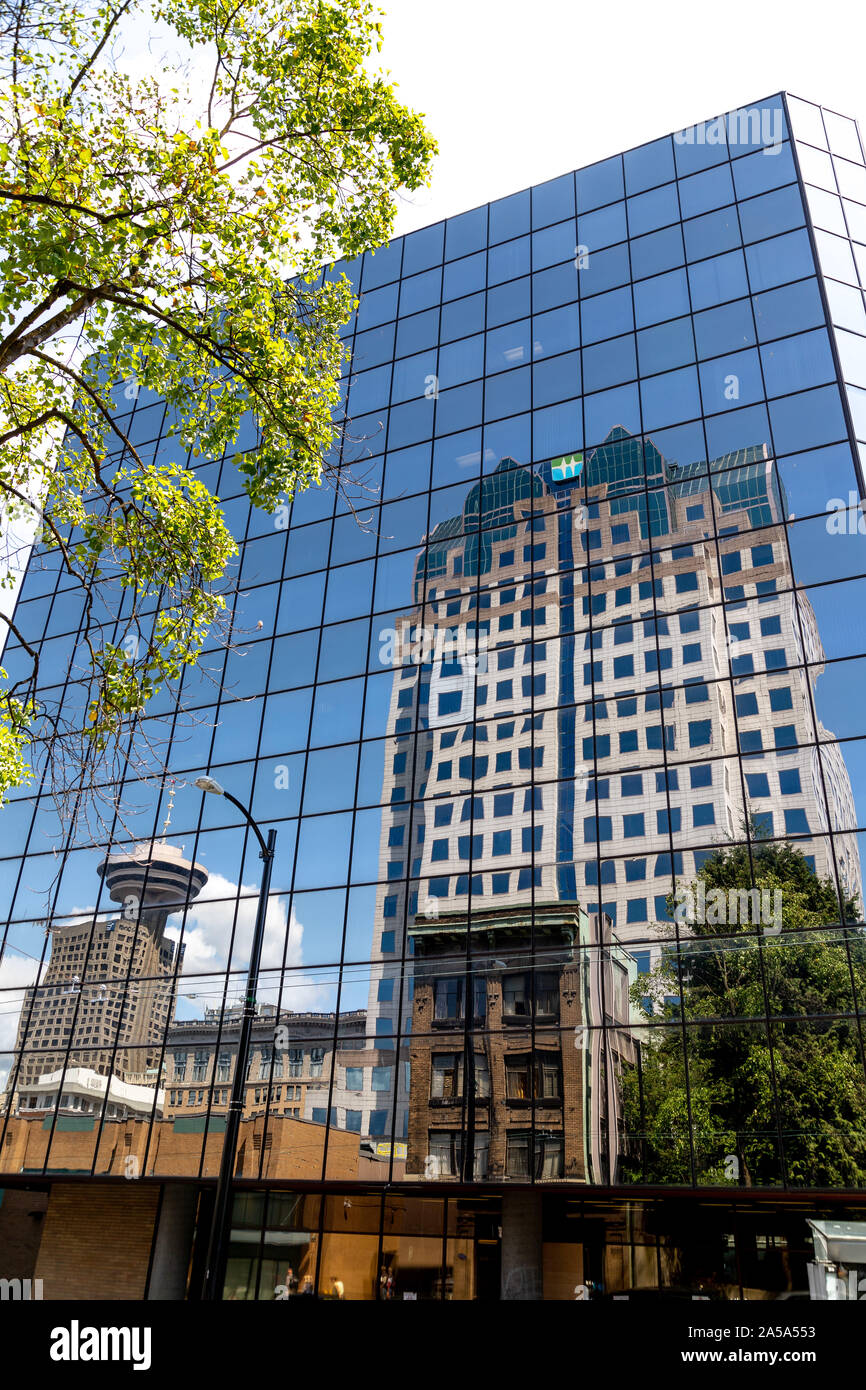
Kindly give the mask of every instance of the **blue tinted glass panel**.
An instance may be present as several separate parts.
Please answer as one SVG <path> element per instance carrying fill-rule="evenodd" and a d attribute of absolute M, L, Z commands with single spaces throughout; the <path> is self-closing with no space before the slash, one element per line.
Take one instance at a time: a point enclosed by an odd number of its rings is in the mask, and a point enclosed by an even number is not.
<path fill-rule="evenodd" d="M 627 194 L 634 194 L 666 182 L 674 178 L 673 141 L 669 136 L 627 152 L 623 157 Z"/>
<path fill-rule="evenodd" d="M 621 156 L 616 156 L 576 172 L 575 177 L 578 214 L 593 208 L 601 207 L 623 197 L 624 191 L 622 160 Z"/>

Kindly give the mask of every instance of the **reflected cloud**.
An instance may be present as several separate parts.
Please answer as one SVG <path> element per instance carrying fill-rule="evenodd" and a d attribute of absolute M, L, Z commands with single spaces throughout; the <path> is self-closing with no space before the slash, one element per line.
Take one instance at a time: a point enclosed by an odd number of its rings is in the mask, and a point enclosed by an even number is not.
<path fill-rule="evenodd" d="M 230 1000 L 242 993 L 248 952 L 252 939 L 258 902 L 257 889 L 254 885 L 240 884 L 218 873 L 213 873 L 198 898 L 189 908 L 182 934 L 179 926 L 168 925 L 164 934 L 176 943 L 184 943 L 182 976 L 197 975 L 195 996 L 215 1006 L 223 995 L 230 951 L 233 970 L 245 972 L 236 975 L 229 987 Z M 328 1007 L 333 991 L 302 972 L 304 927 L 293 910 L 289 918 L 286 898 L 272 898 L 268 906 L 262 955 L 262 971 L 286 969 L 291 972 L 283 992 L 283 1006 L 294 1010 Z M 280 998 L 280 981 L 264 978 L 260 982 L 259 997 L 274 1003 Z"/>

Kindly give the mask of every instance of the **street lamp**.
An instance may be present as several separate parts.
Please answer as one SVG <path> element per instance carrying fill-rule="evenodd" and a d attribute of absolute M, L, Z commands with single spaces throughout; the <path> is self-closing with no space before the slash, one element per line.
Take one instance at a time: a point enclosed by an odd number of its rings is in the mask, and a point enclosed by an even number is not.
<path fill-rule="evenodd" d="M 213 778 L 203 775 L 195 780 L 195 785 L 203 792 L 225 797 L 239 810 L 257 838 L 264 866 L 255 922 L 241 1023 L 236 1063 L 226 1121 L 226 1128 L 209 1239 L 202 1297 L 206 1300 L 220 1300 L 227 1258 L 231 1224 L 234 1168 L 241 1120 L 244 1108 L 245 1088 L 263 942 L 272 866 L 275 852 L 276 829 L 270 828 L 266 842 L 248 809 Z"/>
<path fill-rule="evenodd" d="M 241 805 L 231 795 L 226 793 L 223 787 L 214 779 L 209 776 L 204 775 L 194 780 L 194 785 L 204 792 L 222 796 L 228 795 L 231 800 L 235 801 L 235 805 Z"/>

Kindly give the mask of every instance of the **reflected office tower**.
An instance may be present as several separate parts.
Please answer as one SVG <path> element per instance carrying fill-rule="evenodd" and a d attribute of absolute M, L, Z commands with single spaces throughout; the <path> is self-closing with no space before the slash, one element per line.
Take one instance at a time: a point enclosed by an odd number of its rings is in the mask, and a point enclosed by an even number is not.
<path fill-rule="evenodd" d="M 652 443 L 617 429 L 587 458 L 585 492 L 572 488 L 575 506 L 586 510 L 581 541 L 587 566 L 575 574 L 575 598 L 588 624 L 576 659 L 575 685 L 584 713 L 583 757 L 590 774 L 583 816 L 574 817 L 578 842 L 582 818 L 584 902 L 611 915 L 620 941 L 638 941 L 656 933 L 670 937 L 670 883 L 690 883 L 716 846 L 742 838 L 748 822 L 755 838 L 800 838 L 800 846 L 819 877 L 834 879 L 828 831 L 854 825 L 851 783 L 838 744 L 814 715 L 815 687 L 825 660 L 812 606 L 795 587 L 784 529 L 785 503 L 766 443 L 710 461 L 680 466 L 666 461 Z M 860 902 L 861 870 L 855 835 L 836 834 L 836 854 L 842 892 Z"/>
<path fill-rule="evenodd" d="M 180 849 L 164 842 L 138 843 L 131 852 L 110 853 L 98 868 L 112 900 L 122 906 L 120 912 L 51 929 L 51 953 L 37 987 L 25 990 L 19 1032 L 21 1066 L 10 1078 L 19 1110 L 53 1106 L 57 1091 L 70 1095 L 82 1086 L 94 1093 L 100 1089 L 91 1077 L 113 1077 L 138 1089 L 157 1085 L 161 1051 L 174 1011 L 173 977 L 181 964 L 184 950 L 164 935 L 168 915 L 198 895 L 209 877 L 202 865 L 185 860 Z M 143 1109 L 151 1110 L 153 1091 Z"/>
<path fill-rule="evenodd" d="M 747 822 L 756 838 L 792 838 L 820 877 L 834 877 L 828 833 L 853 824 L 853 796 L 842 754 L 812 710 L 824 655 L 812 607 L 794 585 L 784 532 L 785 504 L 766 443 L 712 460 L 679 464 L 667 461 L 653 443 L 616 428 L 586 457 L 525 467 L 508 458 L 467 492 L 463 512 L 436 525 L 416 563 L 412 609 L 379 633 L 381 658 L 396 665 L 389 712 L 376 922 L 368 1015 L 372 1044 L 385 1053 L 415 1028 L 412 960 L 423 923 L 447 922 L 453 942 L 458 913 L 465 924 L 519 907 L 526 918 L 567 902 L 611 923 L 613 944 L 643 943 L 635 958 L 646 971 L 660 959 L 653 941 L 673 936 L 671 884 L 690 883 L 716 847 L 743 838 Z M 859 902 L 862 878 L 855 835 L 835 834 L 841 889 Z M 395 1134 L 406 1137 L 414 1068 L 400 1068 Z"/>
<path fill-rule="evenodd" d="M 534 574 L 533 558 L 558 551 L 560 534 L 570 523 L 540 477 L 506 457 L 488 477 L 468 490 L 462 513 L 435 526 L 416 564 L 413 608 L 381 635 L 383 644 L 392 643 L 395 671 L 389 712 L 377 916 L 382 935 L 373 944 L 368 1026 L 377 1047 L 392 1047 L 402 1010 L 404 1035 L 411 1030 L 413 980 L 409 963 L 414 941 L 404 927 L 460 910 L 464 915 L 520 904 L 528 921 L 534 900 L 575 902 L 573 873 L 562 873 L 552 849 L 560 793 L 570 802 L 573 784 L 537 785 L 543 777 L 557 778 L 561 739 L 574 713 L 555 709 L 571 695 L 560 691 L 562 608 L 570 631 L 571 603 L 560 596 L 556 583 Z M 408 1135 L 409 1086 L 401 1067 L 395 1134 Z M 501 651 L 493 645 L 496 636 L 506 644 Z"/>

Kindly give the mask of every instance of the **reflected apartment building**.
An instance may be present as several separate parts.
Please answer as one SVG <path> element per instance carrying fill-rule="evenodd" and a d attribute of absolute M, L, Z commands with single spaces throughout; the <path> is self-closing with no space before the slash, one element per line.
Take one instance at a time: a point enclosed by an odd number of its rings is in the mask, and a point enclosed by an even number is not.
<path fill-rule="evenodd" d="M 635 963 L 614 939 L 609 917 L 591 918 L 577 905 L 536 905 L 531 930 L 525 909 L 496 908 L 474 912 L 469 932 L 476 937 L 469 966 L 457 955 L 467 936 L 466 919 L 446 914 L 435 923 L 417 924 L 409 930 L 415 947 L 414 996 L 407 1178 L 498 1182 L 538 1180 L 609 1184 L 615 1180 L 624 1138 L 618 1085 L 623 1068 L 636 1066 L 636 1046 L 631 1033 L 629 989 L 635 978 Z"/>
<path fill-rule="evenodd" d="M 836 1223 L 866 1222 L 865 1082 L 859 1004 L 865 984 L 861 856 L 866 770 L 860 690 L 866 658 L 866 554 L 860 534 L 831 532 L 832 499 L 861 496 L 866 372 L 866 163 L 853 121 L 781 95 L 748 113 L 652 142 L 402 238 L 322 275 L 348 275 L 360 300 L 344 338 L 351 354 L 340 489 L 312 488 L 294 498 L 286 527 L 250 508 L 232 458 L 195 463 L 242 538 L 235 620 L 241 636 L 216 694 L 189 671 L 190 749 L 171 743 L 177 834 L 160 833 L 166 788 L 136 787 L 144 829 L 135 843 L 38 845 L 36 828 L 53 822 L 38 789 L 22 789 L 0 813 L 0 1016 L 8 1018 L 0 1141 L 0 1242 L 31 1251 L 23 1276 L 108 1297 L 197 1297 L 235 1067 L 257 871 L 230 810 L 202 806 L 193 780 L 207 770 L 279 831 L 267 945 L 246 1070 L 225 1298 L 591 1299 L 679 1289 L 704 1297 L 762 1298 L 820 1288 Z M 768 855 L 792 852 L 799 877 L 777 920 L 678 916 L 678 896 L 739 860 L 736 901 L 752 907 Z M 20 630 L 43 630 L 43 669 L 64 678 L 76 641 L 74 602 L 50 556 L 34 556 L 19 597 Z M 121 396 L 127 437 L 169 458 L 162 402 Z M 120 1222 L 146 1255 L 120 1268 L 90 1234 Z M 22 1245 L 12 1224 L 24 1199 L 45 1209 L 44 1232 Z M 68 1232 L 100 1254 L 72 1269 Z M 39 921 L 35 885 L 55 883 L 61 888 Z M 94 869 L 116 910 L 91 909 Z M 734 963 L 730 990 L 714 994 L 705 981 Z M 23 656 L 10 641 L 2 661 L 14 673 Z"/>
<path fill-rule="evenodd" d="M 349 1067 L 357 1052 L 365 1051 L 365 1011 L 359 1010 L 340 1014 L 278 1010 L 274 1004 L 260 1003 L 257 1007 L 247 1068 L 244 1116 L 280 1115 L 327 1124 L 329 1094 L 332 1083 L 335 1056 L 333 1039 L 336 1025 L 337 1053 L 341 1065 Z M 165 1082 L 166 1092 L 165 1113 L 168 1117 L 216 1114 L 226 1111 L 237 1060 L 237 1039 L 243 1005 L 236 1004 L 225 1008 L 205 1007 L 203 1019 L 175 1020 L 167 1035 Z M 344 1121 L 343 1128 L 354 1129 L 354 1123 Z"/>

